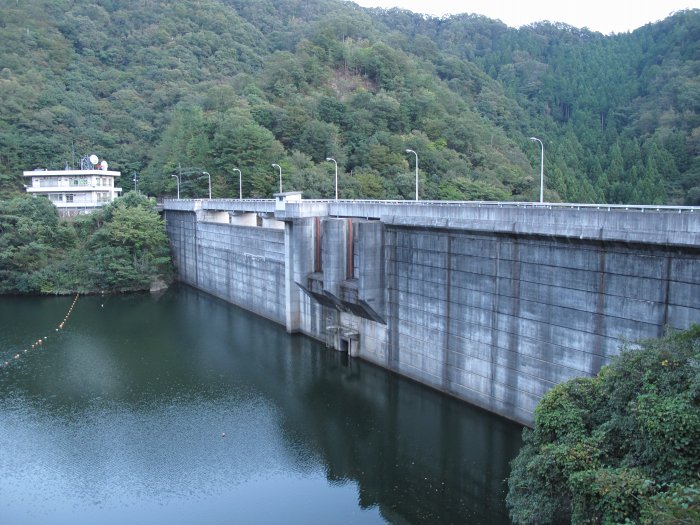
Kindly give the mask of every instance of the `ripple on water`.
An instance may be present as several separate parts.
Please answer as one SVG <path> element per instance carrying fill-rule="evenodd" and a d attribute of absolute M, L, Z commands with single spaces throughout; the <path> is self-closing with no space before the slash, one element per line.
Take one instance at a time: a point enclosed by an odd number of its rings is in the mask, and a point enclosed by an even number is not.
<path fill-rule="evenodd" d="M 181 288 L 157 303 L 150 295 L 114 297 L 107 308 L 99 308 L 99 298 L 81 298 L 66 329 L 48 339 L 48 344 L 0 373 L 0 525 L 28 524 L 253 523 L 425 523 L 446 522 L 503 523 L 503 512 L 497 501 L 512 449 L 509 429 L 410 383 L 358 362 L 343 363 L 308 339 L 290 337 L 280 328 L 191 290 Z M 60 300 L 4 300 L 0 297 L 0 340 L 4 335 L 3 326 L 31 318 L 32 326 L 11 337 L 23 342 L 37 325 L 53 327 L 57 309 L 62 316 L 68 303 Z M 500 468 L 491 474 L 492 462 Z"/>
<path fill-rule="evenodd" d="M 277 416 L 273 407 L 262 399 L 229 397 L 214 401 L 202 398 L 176 399 L 166 404 L 156 399 L 132 406 L 95 399 L 88 407 L 81 406 L 71 413 L 54 413 L 49 410 L 32 409 L 11 395 L 0 411 L 0 429 L 0 470 L 5 474 L 0 482 L 2 500 L 17 511 L 31 508 L 34 516 L 48 515 L 59 511 L 93 506 L 99 508 L 158 505 L 162 506 L 181 499 L 206 499 L 231 491 L 235 486 L 255 480 L 297 475 L 299 451 L 287 446 L 277 426 Z"/>

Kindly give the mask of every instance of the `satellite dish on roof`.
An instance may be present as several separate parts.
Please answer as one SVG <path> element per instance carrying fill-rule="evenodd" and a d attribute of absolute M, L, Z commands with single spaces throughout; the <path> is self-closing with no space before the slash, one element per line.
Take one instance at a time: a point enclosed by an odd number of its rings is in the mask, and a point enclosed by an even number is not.
<path fill-rule="evenodd" d="M 108 169 L 108 165 L 107 161 L 103 160 L 100 164 L 100 167 L 101 169 L 106 171 Z"/>
<path fill-rule="evenodd" d="M 90 155 L 89 159 L 91 163 L 91 164 L 95 165 L 97 164 L 99 159 L 98 158 L 97 156 L 93 154 L 94 155 Z"/>

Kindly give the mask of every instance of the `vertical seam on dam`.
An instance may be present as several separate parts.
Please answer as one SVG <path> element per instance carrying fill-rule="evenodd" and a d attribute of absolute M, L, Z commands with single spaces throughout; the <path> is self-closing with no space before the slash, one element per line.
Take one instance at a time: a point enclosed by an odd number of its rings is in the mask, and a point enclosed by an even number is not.
<path fill-rule="evenodd" d="M 397 259 L 398 239 L 398 232 L 394 230 L 387 233 L 392 249 L 391 261 L 389 265 L 390 269 L 389 284 L 389 307 L 391 310 L 389 317 L 389 327 L 387 355 L 387 361 L 389 369 L 393 370 L 397 370 L 398 335 L 397 337 L 399 319 L 398 314 L 398 304 L 399 300 L 398 283 L 398 263 Z"/>
<path fill-rule="evenodd" d="M 597 282 L 596 307 L 594 321 L 594 343 L 592 369 L 596 374 L 601 369 L 603 361 L 603 347 L 602 340 L 604 315 L 606 298 L 606 268 L 607 250 L 605 244 L 600 244 L 598 256 L 598 267 L 597 271 L 598 275 Z"/>
<path fill-rule="evenodd" d="M 489 370 L 489 377 L 492 379 L 490 387 L 490 395 L 493 396 L 495 386 L 493 380 L 497 374 L 497 358 L 495 354 L 494 348 L 498 340 L 498 334 L 497 330 L 498 320 L 498 306 L 497 301 L 501 294 L 501 244 L 496 244 L 494 248 L 495 255 L 494 286 L 494 293 L 491 298 L 491 308 L 490 323 L 491 325 L 489 347 L 489 361 L 490 365 Z"/>
<path fill-rule="evenodd" d="M 448 234 L 447 237 L 446 269 L 445 288 L 446 313 L 443 326 L 444 335 L 443 348 L 442 378 L 443 388 L 447 391 L 451 391 L 450 368 L 450 360 L 449 358 L 451 345 L 450 343 L 452 312 L 451 303 L 452 273 L 451 269 L 452 265 L 452 236 Z"/>
<path fill-rule="evenodd" d="M 511 387 L 517 391 L 520 378 L 518 371 L 519 367 L 519 348 L 521 328 L 521 323 L 525 321 L 520 316 L 521 302 L 521 248 L 520 243 L 517 237 L 511 237 L 512 243 L 512 250 L 511 265 L 512 269 L 511 278 L 511 303 L 512 307 L 511 316 L 511 321 L 513 325 L 511 333 L 509 337 L 509 352 L 507 360 L 506 376 L 507 378 L 506 383 Z M 496 384 L 496 375 L 492 379 L 492 383 Z M 507 402 L 513 404 L 513 400 L 508 399 Z"/>
<path fill-rule="evenodd" d="M 197 287 L 201 286 L 200 285 L 199 278 L 199 268 L 200 260 L 199 262 L 200 257 L 199 256 L 201 252 L 198 245 L 198 231 L 197 222 L 195 221 L 193 230 L 194 242 L 194 257 L 195 265 L 194 263 L 195 277 L 195 282 Z"/>
<path fill-rule="evenodd" d="M 665 330 L 668 325 L 669 321 L 669 314 L 670 292 L 672 272 L 672 262 L 670 254 L 667 254 L 665 260 L 666 258 L 666 270 L 665 274 L 666 278 L 663 303 L 664 305 L 662 323 L 659 329 L 659 337 L 663 336 Z"/>

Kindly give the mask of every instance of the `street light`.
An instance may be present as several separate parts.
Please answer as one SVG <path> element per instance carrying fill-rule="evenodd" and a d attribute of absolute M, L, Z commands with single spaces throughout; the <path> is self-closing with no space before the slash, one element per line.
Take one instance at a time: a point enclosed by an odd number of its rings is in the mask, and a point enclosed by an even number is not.
<path fill-rule="evenodd" d="M 208 177 L 208 185 L 209 195 L 209 199 L 211 199 L 211 177 L 209 173 L 205 171 L 202 172 L 202 173 L 207 175 Z"/>
<path fill-rule="evenodd" d="M 535 137 L 530 137 L 530 140 L 539 142 L 541 146 L 541 162 L 540 185 L 540 203 L 543 203 L 544 179 L 543 169 L 544 161 L 544 148 L 543 144 L 541 140 Z"/>
<path fill-rule="evenodd" d="M 232 171 L 236 172 L 236 170 L 239 174 L 239 199 L 242 200 L 242 177 L 241 170 L 236 168 L 235 167 Z"/>
<path fill-rule="evenodd" d="M 416 152 L 414 150 L 410 149 L 406 149 L 406 153 L 413 153 L 415 156 L 416 161 L 415 166 L 416 177 L 415 186 L 415 200 L 418 201 L 419 199 L 419 190 L 418 183 L 419 179 L 418 170 L 418 156 Z"/>
<path fill-rule="evenodd" d="M 282 169 L 280 165 L 273 163 L 272 166 L 273 168 L 276 167 L 279 169 L 279 183 L 280 193 L 282 193 Z"/>
<path fill-rule="evenodd" d="M 335 165 L 335 200 L 338 200 L 338 167 L 337 162 L 334 158 L 330 157 L 325 159 L 327 160 L 325 161 L 333 162 Z"/>
<path fill-rule="evenodd" d="M 170 176 L 177 178 L 176 179 L 177 183 L 177 198 L 179 201 L 180 197 L 180 180 L 178 176 L 174 174 Z"/>

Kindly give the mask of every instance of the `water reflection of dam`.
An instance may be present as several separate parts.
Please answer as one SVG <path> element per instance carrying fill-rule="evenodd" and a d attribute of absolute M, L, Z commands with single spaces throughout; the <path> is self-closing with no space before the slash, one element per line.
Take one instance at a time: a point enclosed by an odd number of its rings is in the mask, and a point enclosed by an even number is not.
<path fill-rule="evenodd" d="M 237 347 L 235 352 L 221 350 L 201 369 L 216 371 L 243 389 L 262 394 L 272 407 L 285 417 L 281 430 L 288 445 L 297 441 L 301 448 L 311 450 L 327 466 L 326 478 L 340 484 L 356 482 L 359 493 L 359 503 L 363 508 L 378 507 L 390 523 L 444 523 L 456 516 L 468 516 L 471 523 L 504 523 L 508 522 L 503 503 L 506 477 L 510 463 L 520 446 L 520 427 L 444 396 L 436 396 L 415 384 L 337 352 L 318 353 L 316 343 L 306 338 L 289 338 L 283 329 L 271 330 L 267 321 L 230 310 L 194 293 L 188 292 L 187 316 L 217 327 L 227 326 L 231 338 L 216 341 L 216 348 Z M 178 379 L 186 380 L 199 372 L 184 363 Z M 307 462 L 302 455 L 298 459 L 301 470 Z M 197 341 L 186 342 L 185 347 L 197 347 Z M 278 351 L 260 351 L 260 348 L 274 348 Z"/>

